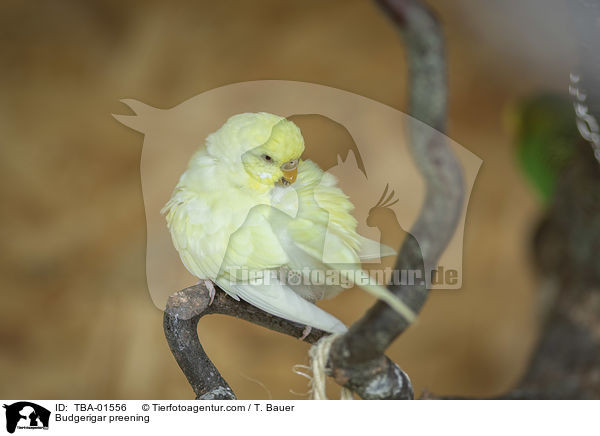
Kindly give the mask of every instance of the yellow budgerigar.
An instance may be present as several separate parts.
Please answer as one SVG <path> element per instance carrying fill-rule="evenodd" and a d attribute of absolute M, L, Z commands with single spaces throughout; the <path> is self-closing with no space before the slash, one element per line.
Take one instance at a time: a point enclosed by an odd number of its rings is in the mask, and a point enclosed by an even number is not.
<path fill-rule="evenodd" d="M 233 116 L 217 131 L 207 137 L 205 146 L 194 154 L 164 209 L 174 245 L 187 269 L 207 285 L 214 297 L 214 282 L 234 299 L 242 299 L 276 316 L 330 332 L 343 332 L 347 328 L 338 319 L 312 304 L 316 300 L 335 296 L 351 281 L 367 291 L 384 300 L 409 320 L 415 315 L 383 286 L 378 286 L 360 266 L 360 261 L 393 254 L 393 250 L 360 236 L 356 231 L 357 222 L 350 213 L 353 206 L 332 175 L 324 172 L 313 161 L 300 159 L 304 149 L 304 141 L 299 128 L 292 122 L 282 117 L 266 113 L 245 113 Z"/>

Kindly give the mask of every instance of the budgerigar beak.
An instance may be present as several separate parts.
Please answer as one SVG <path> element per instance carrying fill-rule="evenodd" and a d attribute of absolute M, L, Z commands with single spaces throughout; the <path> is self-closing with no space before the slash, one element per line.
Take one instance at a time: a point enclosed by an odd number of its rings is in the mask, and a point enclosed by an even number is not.
<path fill-rule="evenodd" d="M 297 166 L 298 166 L 298 159 L 288 162 L 281 166 L 281 171 L 282 169 L 283 176 L 282 180 L 283 184 L 288 185 L 293 183 L 296 181 L 298 172 Z"/>
<path fill-rule="evenodd" d="M 290 171 L 283 171 L 283 179 L 289 184 L 290 184 L 294 183 L 297 178 L 297 168 Z"/>

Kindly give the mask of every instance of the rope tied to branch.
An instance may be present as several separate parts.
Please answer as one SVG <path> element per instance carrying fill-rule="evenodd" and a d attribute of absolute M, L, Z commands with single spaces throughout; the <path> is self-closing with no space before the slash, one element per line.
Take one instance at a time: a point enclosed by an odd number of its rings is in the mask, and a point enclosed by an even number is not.
<path fill-rule="evenodd" d="M 310 366 L 300 365 L 295 365 L 293 369 L 295 373 L 308 379 L 310 388 L 309 391 L 312 400 L 328 400 L 326 392 L 326 382 L 327 378 L 326 367 L 329 357 L 329 353 L 332 345 L 335 340 L 343 334 L 337 333 L 326 336 L 322 338 L 309 349 Z M 353 400 L 353 393 L 349 388 L 341 387 L 340 400 Z M 302 371 L 300 369 L 310 370 L 312 375 Z"/>

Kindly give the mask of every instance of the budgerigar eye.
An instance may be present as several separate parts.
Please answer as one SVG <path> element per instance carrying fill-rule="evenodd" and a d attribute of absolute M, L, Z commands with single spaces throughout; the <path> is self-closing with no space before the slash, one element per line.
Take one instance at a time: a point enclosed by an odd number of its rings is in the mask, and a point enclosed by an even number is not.
<path fill-rule="evenodd" d="M 263 155 L 263 158 L 267 161 L 269 162 L 272 161 L 272 157 L 268 155 Z"/>

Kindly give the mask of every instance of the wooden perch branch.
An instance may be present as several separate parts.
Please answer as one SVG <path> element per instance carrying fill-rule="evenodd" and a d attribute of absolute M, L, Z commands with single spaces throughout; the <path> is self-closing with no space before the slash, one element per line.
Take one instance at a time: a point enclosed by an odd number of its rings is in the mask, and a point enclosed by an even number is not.
<path fill-rule="evenodd" d="M 464 188 L 460 166 L 441 133 L 432 132 L 432 127 L 443 133 L 446 116 L 446 70 L 443 41 L 437 20 L 419 0 L 380 0 L 378 2 L 403 32 L 406 43 L 410 77 L 410 113 L 421 122 L 412 122 L 411 143 L 413 156 L 427 184 L 426 199 L 418 220 L 403 244 L 395 266 L 399 270 L 421 270 L 422 283 L 388 287 L 416 313 L 420 311 L 428 296 L 429 271 L 433 268 L 454 232 L 462 210 Z M 199 399 L 234 399 L 235 395 L 202 349 L 196 331 L 197 322 L 204 315 L 218 313 L 234 316 L 291 336 L 300 337 L 304 327 L 268 314 L 246 303 L 234 301 L 219 289 L 212 305 L 208 304 L 208 290 L 198 285 L 179 291 L 170 298 L 165 311 L 164 324 L 166 337 L 176 359 Z M 408 376 L 383 353 L 388 347 L 410 324 L 384 302 L 377 302 L 369 311 L 332 345 L 327 372 L 339 383 L 351 389 L 365 399 L 413 399 L 413 390 Z M 313 343 L 324 336 L 325 332 L 313 330 L 305 341 Z"/>
<path fill-rule="evenodd" d="M 171 296 L 168 301 L 164 316 L 164 331 L 171 350 L 179 365 L 186 376 L 198 399 L 235 399 L 234 393 L 205 353 L 200 343 L 197 333 L 197 326 L 199 321 L 203 316 L 211 314 L 223 314 L 245 320 L 281 333 L 296 337 L 301 337 L 305 326 L 291 322 L 267 313 L 243 301 L 237 301 L 228 296 L 225 292 L 218 288 L 212 304 L 208 304 L 210 300 L 208 289 L 199 284 L 180 291 Z M 304 340 L 309 343 L 314 343 L 327 334 L 317 329 L 312 329 L 310 333 Z"/>
<path fill-rule="evenodd" d="M 379 4 L 402 30 L 406 44 L 409 69 L 411 115 L 425 123 L 415 122 L 411 124 L 411 149 L 415 160 L 426 181 L 427 187 L 426 199 L 418 220 L 403 244 L 395 266 L 396 270 L 419 270 L 426 280 L 421 284 L 389 286 L 391 290 L 415 312 L 419 313 L 428 295 L 430 272 L 435 265 L 455 230 L 462 208 L 464 193 L 462 171 L 453 153 L 446 143 L 444 135 L 432 131 L 431 127 L 443 131 L 445 127 L 446 113 L 446 70 L 443 40 L 438 23 L 434 16 L 418 0 L 378 0 Z M 348 387 L 366 399 L 398 399 L 405 398 L 401 389 L 404 380 L 399 380 L 395 370 L 396 366 L 384 356 L 384 352 L 395 339 L 408 327 L 409 323 L 385 303 L 377 302 L 362 319 L 355 323 L 346 334 L 333 343 L 330 354 L 331 372 L 337 382 Z"/>

